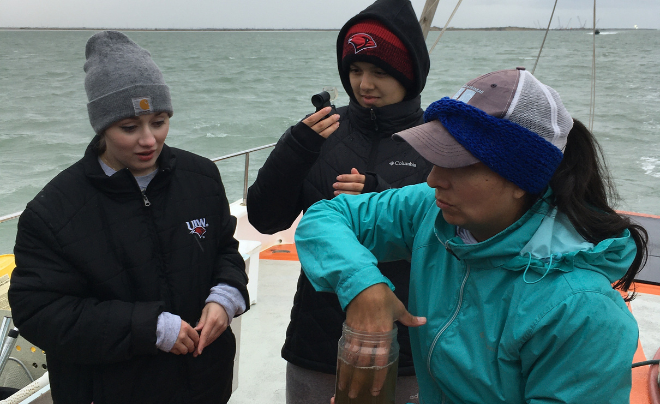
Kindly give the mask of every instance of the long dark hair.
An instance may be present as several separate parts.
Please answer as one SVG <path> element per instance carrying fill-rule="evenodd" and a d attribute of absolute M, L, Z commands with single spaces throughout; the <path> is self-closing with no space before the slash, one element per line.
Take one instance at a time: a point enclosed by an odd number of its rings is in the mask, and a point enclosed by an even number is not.
<path fill-rule="evenodd" d="M 574 125 L 569 133 L 563 159 L 550 182 L 558 210 L 566 214 L 577 231 L 588 241 L 595 244 L 605 239 L 620 235 L 625 229 L 629 230 L 637 248 L 635 259 L 624 276 L 612 286 L 625 292 L 629 290 L 636 275 L 646 263 L 648 235 L 643 227 L 632 222 L 629 217 L 618 214 L 611 206 L 618 201 L 619 197 L 604 161 L 602 150 L 594 136 L 580 121 L 574 119 Z M 633 293 L 625 300 L 633 300 Z"/>

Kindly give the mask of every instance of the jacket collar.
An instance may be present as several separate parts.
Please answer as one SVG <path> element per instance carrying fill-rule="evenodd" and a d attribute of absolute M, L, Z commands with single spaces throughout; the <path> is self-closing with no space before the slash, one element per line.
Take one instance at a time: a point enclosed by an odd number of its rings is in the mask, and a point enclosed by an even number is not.
<path fill-rule="evenodd" d="M 438 238 L 455 257 L 466 262 L 473 268 L 487 269 L 492 268 L 500 268 L 515 271 L 524 271 L 527 283 L 535 283 L 550 273 L 559 271 L 569 272 L 576 268 L 585 269 L 600 273 L 613 282 L 622 277 L 634 259 L 636 248 L 628 230 L 617 236 L 602 241 L 596 245 L 588 242 L 577 232 L 566 216 L 557 210 L 553 203 L 553 194 L 550 188 L 520 219 L 503 231 L 483 242 L 467 245 L 457 236 L 443 240 L 442 235 L 455 234 L 455 227 L 445 222 L 440 211 L 436 220 L 435 231 Z"/>
<path fill-rule="evenodd" d="M 134 197 L 135 192 L 140 192 L 135 178 L 127 168 L 118 171 L 110 177 L 105 174 L 98 161 L 98 154 L 96 150 L 96 146 L 99 142 L 100 136 L 96 135 L 89 144 L 81 161 L 85 175 L 92 184 L 101 191 L 105 193 L 117 196 L 124 195 L 130 195 Z M 149 190 L 157 190 L 166 186 L 176 165 L 176 157 L 165 143 L 158 159 L 158 172 L 149 185 Z"/>
<path fill-rule="evenodd" d="M 421 97 L 418 96 L 413 99 L 404 101 L 379 108 L 365 108 L 355 101 L 351 99 L 348 106 L 348 118 L 352 126 L 369 137 L 388 137 L 395 133 L 423 123 L 423 111 L 421 108 Z"/>

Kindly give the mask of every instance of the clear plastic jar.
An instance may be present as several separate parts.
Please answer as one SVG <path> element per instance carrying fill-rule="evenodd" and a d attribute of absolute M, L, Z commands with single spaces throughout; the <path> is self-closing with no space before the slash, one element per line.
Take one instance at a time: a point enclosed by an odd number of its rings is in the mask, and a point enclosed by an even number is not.
<path fill-rule="evenodd" d="M 335 399 L 335 404 L 395 404 L 395 391 L 398 369 L 399 346 L 397 340 L 397 329 L 395 324 L 389 332 L 370 333 L 352 329 L 344 323 L 342 334 L 338 344 L 338 354 Z"/>

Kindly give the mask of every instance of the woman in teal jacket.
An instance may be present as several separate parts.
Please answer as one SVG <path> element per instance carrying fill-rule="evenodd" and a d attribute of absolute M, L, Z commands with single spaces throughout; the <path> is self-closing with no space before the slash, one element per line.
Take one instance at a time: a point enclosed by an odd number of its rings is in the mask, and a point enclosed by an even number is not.
<path fill-rule="evenodd" d="M 593 135 L 566 111 L 557 93 L 522 68 L 492 72 L 466 83 L 452 99 L 444 98 L 430 105 L 425 114 L 426 123 L 395 135 L 411 145 L 435 166 L 425 183 L 385 192 L 324 200 L 310 208 L 298 226 L 296 244 L 305 272 L 318 290 L 336 292 L 347 315 L 347 325 L 364 331 L 387 331 L 396 320 L 410 327 L 415 366 L 420 388 L 420 403 L 627 403 L 630 391 L 632 358 L 637 346 L 637 325 L 617 288 L 627 291 L 646 258 L 646 231 L 615 212 L 607 202 L 613 191 Z M 375 263 L 403 259 L 412 260 L 409 313 L 391 292 L 392 284 L 378 270 Z M 377 395 L 380 386 L 373 386 L 372 394 Z M 357 389 L 358 381 L 346 388 Z"/>

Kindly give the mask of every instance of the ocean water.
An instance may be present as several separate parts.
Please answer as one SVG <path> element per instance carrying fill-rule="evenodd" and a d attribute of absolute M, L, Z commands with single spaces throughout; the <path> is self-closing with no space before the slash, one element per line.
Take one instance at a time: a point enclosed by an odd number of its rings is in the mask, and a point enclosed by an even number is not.
<path fill-rule="evenodd" d="M 212 158 L 275 142 L 285 129 L 313 110 L 309 97 L 326 86 L 335 86 L 340 91 L 336 106 L 349 103 L 337 73 L 335 50 L 336 32 L 178 32 L 126 32 L 132 39 L 151 52 L 171 89 L 174 111 L 167 143 Z M 85 42 L 95 31 L 46 31 L 0 30 L 0 216 L 20 211 L 51 178 L 80 158 L 93 135 L 87 116 L 83 66 Z M 660 31 L 609 31 L 596 37 L 597 80 L 594 131 L 603 148 L 608 164 L 621 195 L 619 209 L 660 215 Z M 422 98 L 423 107 L 444 96 L 451 96 L 467 81 L 489 71 L 522 66 L 532 70 L 544 32 L 529 31 L 515 32 L 455 31 L 445 33 L 431 55 L 431 70 Z M 555 88 L 573 117 L 589 123 L 592 35 L 584 31 L 550 31 L 535 74 L 541 81 Z M 243 157 L 218 163 L 231 202 L 241 198 L 243 186 Z M 0 223 L 0 254 L 12 252 L 17 220 Z M 271 150 L 252 154 L 249 183 L 253 182 L 257 171 Z M 428 45 L 434 42 L 438 32 L 430 32 Z"/>

